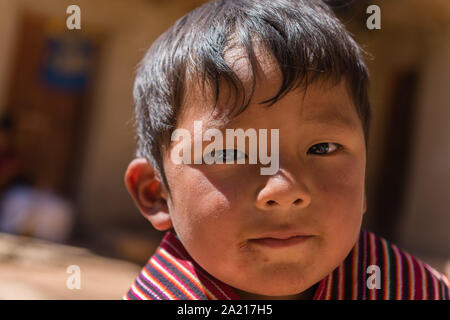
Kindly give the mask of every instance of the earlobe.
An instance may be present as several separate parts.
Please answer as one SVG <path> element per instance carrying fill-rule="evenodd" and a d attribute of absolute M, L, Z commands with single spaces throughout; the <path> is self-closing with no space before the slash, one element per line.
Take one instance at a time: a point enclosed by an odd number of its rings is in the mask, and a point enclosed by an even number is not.
<path fill-rule="evenodd" d="M 160 231 L 164 231 L 172 228 L 172 223 L 167 204 L 165 200 L 161 199 L 157 203 L 154 208 L 145 213 L 142 213 L 146 219 L 150 221 L 154 228 Z"/>
<path fill-rule="evenodd" d="M 125 174 L 124 181 L 128 191 L 142 215 L 151 222 L 155 229 L 162 231 L 166 230 L 172 227 L 171 220 L 166 200 L 163 197 L 164 192 L 163 192 L 160 180 L 158 179 L 152 166 L 148 163 L 146 159 L 141 158 L 137 158 L 130 163 Z"/>

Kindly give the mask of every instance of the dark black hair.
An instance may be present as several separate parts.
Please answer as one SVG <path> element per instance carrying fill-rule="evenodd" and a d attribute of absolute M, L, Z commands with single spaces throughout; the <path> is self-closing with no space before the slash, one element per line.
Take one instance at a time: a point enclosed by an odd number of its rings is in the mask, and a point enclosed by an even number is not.
<path fill-rule="evenodd" d="M 274 103 L 291 90 L 300 87 L 306 89 L 308 85 L 320 78 L 330 80 L 337 84 L 343 76 L 347 79 L 348 88 L 363 126 L 367 146 L 370 118 L 370 105 L 368 97 L 368 72 L 362 57 L 364 53 L 326 3 L 316 0 L 218 0 L 208 2 L 185 15 L 177 21 L 153 43 L 139 66 L 135 82 L 134 91 L 137 143 L 136 157 L 145 157 L 160 175 L 168 192 L 170 192 L 162 163 L 162 151 L 170 142 L 170 135 L 176 127 L 177 119 L 186 89 L 192 79 L 201 79 L 203 84 L 208 83 L 214 90 L 216 105 L 219 97 L 219 83 L 226 83 L 238 95 L 245 91 L 240 80 L 224 59 L 224 54 L 231 46 L 243 48 L 248 57 L 253 73 L 253 87 L 248 100 L 240 105 L 238 113 L 242 112 L 248 105 L 252 96 L 255 83 L 255 72 L 257 65 L 255 53 L 255 41 L 276 58 L 282 74 L 282 83 L 277 95 L 261 103 Z"/>

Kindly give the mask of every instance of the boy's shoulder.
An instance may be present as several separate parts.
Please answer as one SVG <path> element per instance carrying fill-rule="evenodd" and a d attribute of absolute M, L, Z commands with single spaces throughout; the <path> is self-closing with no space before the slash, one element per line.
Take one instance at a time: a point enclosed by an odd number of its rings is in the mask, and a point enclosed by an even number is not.
<path fill-rule="evenodd" d="M 185 249 L 175 232 L 171 230 L 166 232 L 159 246 L 143 268 L 133 283 L 128 291 L 122 298 L 126 300 L 238 300 L 239 298 L 234 292 L 232 288 L 219 280 L 214 278 L 196 263 Z"/>
<path fill-rule="evenodd" d="M 336 300 L 342 299 L 367 300 L 448 300 L 450 295 L 450 284 L 447 277 L 416 257 L 375 233 L 362 229 L 358 241 L 342 264 L 322 281 L 316 293 L 315 299 Z"/>
<path fill-rule="evenodd" d="M 432 300 L 439 299 L 448 300 L 450 295 L 450 283 L 446 277 L 422 261 L 383 238 L 365 230 L 361 230 L 360 235 L 357 242 L 342 264 L 319 282 L 314 296 L 315 300 L 337 300 L 344 299 L 361 300 L 377 299 L 386 300 Z M 238 300 L 239 297 L 230 286 L 214 278 L 203 269 L 191 258 L 174 232 L 168 231 L 164 236 L 160 245 L 135 280 L 123 299 L 142 300 L 171 300 L 175 299 L 186 300 Z"/>

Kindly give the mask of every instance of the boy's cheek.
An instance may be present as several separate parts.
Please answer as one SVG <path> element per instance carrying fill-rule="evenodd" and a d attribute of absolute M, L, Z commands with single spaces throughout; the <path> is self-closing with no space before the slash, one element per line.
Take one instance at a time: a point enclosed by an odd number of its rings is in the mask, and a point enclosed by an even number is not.
<path fill-rule="evenodd" d="M 312 205 L 316 205 L 315 211 L 321 218 L 322 222 L 331 228 L 344 228 L 359 224 L 363 214 L 364 198 L 364 192 L 365 188 L 364 181 L 364 176 L 360 170 L 348 170 L 340 174 L 336 173 L 330 178 L 330 174 L 325 174 L 317 178 L 322 182 L 317 185 L 317 189 L 313 190 L 312 197 Z"/>
<path fill-rule="evenodd" d="M 206 201 L 211 202 L 218 201 L 217 205 L 220 207 L 225 205 L 229 206 L 242 200 L 243 195 L 248 193 L 253 180 L 252 171 L 258 170 L 245 165 L 229 165 L 225 164 L 219 165 L 182 165 L 176 166 L 176 170 L 173 170 L 173 174 L 170 174 L 170 184 L 174 186 L 170 188 L 176 189 L 177 193 L 181 193 L 181 196 L 186 198 L 190 201 Z M 224 203 L 221 199 L 226 198 L 229 203 Z M 169 180 L 169 173 L 167 175 Z"/>
<path fill-rule="evenodd" d="M 318 189 L 317 191 L 321 194 L 326 194 L 328 197 L 333 198 L 338 195 L 345 198 L 348 196 L 353 197 L 358 194 L 364 192 L 365 180 L 365 163 L 357 158 L 355 157 L 346 157 L 334 165 L 327 163 L 323 163 L 323 165 L 312 168 L 314 172 L 313 176 L 314 176 Z"/>
<path fill-rule="evenodd" d="M 201 171 L 190 168 L 186 168 L 178 171 L 176 175 L 170 176 L 170 182 L 174 200 L 173 207 L 177 212 L 183 212 L 190 217 L 202 220 L 209 216 L 214 217 L 218 217 L 224 212 L 231 209 L 232 198 L 235 191 L 230 188 L 222 187 L 205 178 Z"/>
<path fill-rule="evenodd" d="M 323 206 L 327 208 L 326 212 L 333 215 L 337 214 L 341 215 L 351 215 L 359 212 L 363 208 L 364 192 L 364 184 L 347 184 L 337 183 L 333 184 L 331 183 L 323 186 L 319 196 L 316 197 L 316 203 L 318 202 L 323 204 Z"/>

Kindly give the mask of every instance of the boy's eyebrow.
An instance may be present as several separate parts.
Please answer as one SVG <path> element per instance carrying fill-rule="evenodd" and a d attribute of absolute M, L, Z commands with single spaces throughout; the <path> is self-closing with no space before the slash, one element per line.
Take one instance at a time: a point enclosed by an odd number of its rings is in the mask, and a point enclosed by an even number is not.
<path fill-rule="evenodd" d="M 355 122 L 350 118 L 346 116 L 339 112 L 328 112 L 326 113 L 320 113 L 307 116 L 303 118 L 303 121 L 309 123 L 317 123 L 330 125 L 348 128 L 352 130 L 356 130 Z"/>

